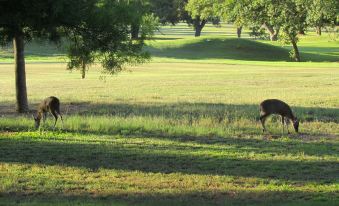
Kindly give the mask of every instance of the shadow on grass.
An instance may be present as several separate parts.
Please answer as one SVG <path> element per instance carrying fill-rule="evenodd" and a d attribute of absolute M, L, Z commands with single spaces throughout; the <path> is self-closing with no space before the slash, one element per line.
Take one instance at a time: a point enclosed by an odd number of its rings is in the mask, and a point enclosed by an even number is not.
<path fill-rule="evenodd" d="M 67 42 L 66 40 L 62 40 L 59 44 L 55 44 L 50 42 L 46 40 L 38 40 L 36 39 L 32 41 L 27 43 L 25 47 L 25 57 L 28 58 L 36 58 L 45 57 L 43 58 L 50 57 L 61 57 L 66 55 L 66 48 Z M 5 58 L 13 58 L 13 45 L 9 44 L 5 46 L 0 46 L 0 50 L 2 50 L 5 52 L 0 53 L 0 57 Z"/>
<path fill-rule="evenodd" d="M 214 38 L 210 39 L 206 39 L 202 38 L 192 43 L 188 43 L 172 47 L 170 46 L 162 48 L 152 47 L 148 47 L 147 49 L 153 56 L 182 59 L 190 59 L 194 60 L 203 59 L 232 59 L 236 60 L 259 61 L 292 61 L 289 57 L 289 50 L 281 47 L 267 44 L 252 40 L 244 39 L 232 38 L 218 39 Z M 331 61 L 335 62 L 339 60 L 337 56 L 324 53 L 315 54 L 309 53 L 301 53 L 302 61 L 312 61 L 316 62 Z"/>
<path fill-rule="evenodd" d="M 168 37 L 167 35 L 163 37 L 153 37 L 149 40 L 177 40 L 182 39 L 184 38 L 176 37 Z"/>
<path fill-rule="evenodd" d="M 191 205 L 195 205 L 199 206 L 204 205 L 292 205 L 304 205 L 311 206 L 315 205 L 319 206 L 323 205 L 328 206 L 336 205 L 335 193 L 327 193 L 305 192 L 298 191 L 288 192 L 275 191 L 253 192 L 222 191 L 190 192 L 184 192 L 177 194 L 162 194 L 155 191 L 154 193 L 150 194 L 137 193 L 109 194 L 102 195 L 89 192 L 85 192 L 75 195 L 64 193 L 50 193 L 46 192 L 40 193 L 31 193 L 31 194 L 16 192 L 4 192 L 0 193 L 0 200 L 7 205 L 57 205 L 94 205 L 98 206 L 105 205 L 112 205 L 127 206 L 131 205 L 152 206 L 157 206 L 159 205 L 166 206 L 179 205 L 177 206 Z"/>
<path fill-rule="evenodd" d="M 235 121 L 241 118 L 257 121 L 259 120 L 259 105 L 247 104 L 243 104 L 239 105 L 235 104 L 231 104 L 199 103 L 184 103 L 162 104 L 158 103 L 136 104 L 115 103 L 111 104 L 95 104 L 88 102 L 78 102 L 76 103 L 65 103 L 63 110 L 70 114 L 85 115 L 95 115 L 93 116 L 109 115 L 123 117 L 135 117 L 139 116 L 146 117 L 159 117 L 176 120 L 185 118 L 191 120 L 192 122 L 197 121 L 202 118 L 210 118 L 217 123 L 221 123 L 225 120 L 230 121 Z M 303 122 L 310 122 L 314 121 L 339 123 L 339 108 L 303 107 L 292 107 L 292 109 L 298 118 Z"/>
<path fill-rule="evenodd" d="M 84 167 L 94 171 L 100 168 L 114 169 L 158 173 L 177 173 L 192 174 L 215 175 L 225 175 L 274 179 L 279 179 L 289 181 L 299 181 L 304 182 L 309 181 L 323 183 L 334 183 L 338 182 L 339 176 L 338 172 L 339 166 L 336 161 L 308 160 L 267 160 L 249 159 L 246 155 L 242 158 L 238 157 L 237 153 L 232 153 L 232 147 L 228 153 L 220 153 L 218 156 L 218 151 L 208 148 L 199 148 L 199 146 L 180 145 L 174 144 L 165 145 L 155 144 L 151 142 L 134 142 L 131 140 L 127 142 L 105 141 L 97 140 L 93 142 L 82 142 L 72 141 L 72 137 L 66 138 L 66 140 L 56 138 L 37 141 L 30 137 L 23 137 L 19 140 L 8 138 L 0 138 L 0 162 L 15 163 L 43 164 L 50 165 L 62 165 L 76 167 Z M 234 151 L 243 152 L 240 147 L 247 147 L 240 143 Z"/>

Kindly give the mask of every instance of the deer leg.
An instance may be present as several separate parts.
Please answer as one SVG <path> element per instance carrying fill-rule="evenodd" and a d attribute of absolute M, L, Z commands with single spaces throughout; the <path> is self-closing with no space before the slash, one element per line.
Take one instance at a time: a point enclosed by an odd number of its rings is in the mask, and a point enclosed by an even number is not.
<path fill-rule="evenodd" d="M 62 114 L 61 116 L 60 111 L 58 114 L 60 117 L 62 123 L 62 127 L 63 129 L 64 125 Z"/>
<path fill-rule="evenodd" d="M 285 120 L 284 116 L 281 116 L 282 126 L 282 134 L 284 134 L 285 124 Z"/>
<path fill-rule="evenodd" d="M 288 135 L 289 134 L 290 134 L 288 127 L 290 122 L 288 118 L 285 119 L 285 121 Z"/>
<path fill-rule="evenodd" d="M 54 128 L 54 130 L 57 122 L 58 116 L 56 112 L 54 111 L 51 112 L 55 119 Z"/>
<path fill-rule="evenodd" d="M 47 117 L 47 112 L 44 112 L 43 115 L 43 123 L 45 126 L 45 124 Z"/>
<path fill-rule="evenodd" d="M 266 131 L 265 122 L 268 115 L 262 115 L 261 117 L 260 115 L 260 120 L 263 128 L 263 132 L 265 132 Z"/>

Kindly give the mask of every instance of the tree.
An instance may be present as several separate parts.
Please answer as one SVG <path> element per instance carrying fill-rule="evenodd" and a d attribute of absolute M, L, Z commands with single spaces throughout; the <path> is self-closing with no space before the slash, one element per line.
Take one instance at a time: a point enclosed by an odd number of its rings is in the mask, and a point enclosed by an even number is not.
<path fill-rule="evenodd" d="M 13 40 L 15 67 L 16 96 L 17 104 L 17 112 L 28 112 L 28 106 L 26 82 L 24 51 L 25 41 L 29 41 L 35 36 L 45 36 L 54 37 L 55 31 L 52 25 L 58 24 L 56 20 L 60 15 L 55 8 L 59 8 L 60 4 L 55 2 L 38 0 L 27 1 L 13 0 L 2 0 L 0 3 L 0 35 L 1 43 L 5 44 Z"/>
<path fill-rule="evenodd" d="M 185 8 L 191 16 L 193 20 L 193 24 L 195 31 L 195 36 L 198 37 L 201 35 L 201 32 L 208 20 L 214 17 L 215 17 L 214 5 L 215 1 L 216 0 L 189 0 Z"/>
<path fill-rule="evenodd" d="M 219 2 L 214 4 L 214 9 L 217 17 L 218 16 L 219 17 L 224 21 L 233 23 L 237 28 L 237 35 L 239 39 L 241 36 L 243 26 L 247 25 L 245 20 L 244 22 L 244 16 L 243 4 L 242 0 L 235 1 L 233 0 L 219 0 L 217 1 Z"/>
<path fill-rule="evenodd" d="M 272 41 L 277 41 L 280 29 L 280 21 L 277 21 L 279 17 L 281 10 L 278 10 L 278 4 L 280 4 L 279 1 L 273 0 L 264 1 L 262 0 L 257 0 L 253 1 L 244 1 L 245 4 L 248 4 L 245 8 L 244 14 L 245 18 L 249 20 L 251 24 L 254 24 L 263 27 L 269 33 L 271 42 Z"/>
<path fill-rule="evenodd" d="M 307 4 L 308 14 L 306 18 L 307 23 L 311 26 L 316 28 L 317 35 L 321 35 L 321 29 L 326 26 L 334 26 L 337 18 L 339 17 L 339 2 L 336 0 L 313 0 Z"/>
<path fill-rule="evenodd" d="M 127 3 L 129 7 L 129 11 L 128 12 L 132 14 L 132 20 L 131 18 L 132 23 L 130 27 L 131 29 L 131 38 L 134 39 L 134 40 L 139 38 L 140 29 L 142 21 L 142 17 L 150 13 L 150 1 L 148 0 L 128 0 Z"/>
<path fill-rule="evenodd" d="M 0 38 L 2 43 L 8 42 L 13 40 L 15 55 L 15 61 L 17 101 L 17 108 L 18 112 L 28 112 L 28 106 L 25 77 L 25 69 L 24 48 L 25 42 L 29 41 L 34 38 L 39 38 L 43 37 L 53 40 L 58 40 L 61 36 L 65 36 L 70 42 L 68 53 L 70 60 L 68 68 L 72 69 L 77 68 L 81 68 L 83 77 L 88 66 L 95 61 L 100 62 L 103 67 L 105 72 L 114 73 L 122 70 L 123 65 L 130 63 L 142 63 L 149 55 L 142 50 L 147 33 L 136 41 L 129 38 L 130 26 L 133 22 L 134 14 L 129 10 L 129 6 L 126 1 L 96 0 L 61 0 L 57 1 L 51 0 L 33 0 L 29 1 L 13 0 L 1 0 L 0 5 Z"/>
<path fill-rule="evenodd" d="M 170 23 L 170 24 L 174 25 L 183 19 L 182 18 L 181 19 L 184 2 L 183 0 L 150 0 L 150 7 L 151 12 L 155 14 L 159 18 L 159 22 L 162 24 Z"/>
<path fill-rule="evenodd" d="M 290 54 L 293 59 L 300 62 L 300 56 L 297 44 L 299 31 L 305 31 L 307 27 L 307 23 L 306 20 L 309 15 L 307 7 L 308 0 L 286 0 L 282 1 L 274 0 L 215 0 L 215 5 L 217 1 L 219 6 L 215 7 L 215 12 L 224 19 L 232 20 L 234 22 L 239 26 L 244 25 L 250 26 L 254 28 L 260 27 L 260 26 L 266 29 L 270 35 L 270 39 L 273 41 L 277 40 L 279 32 L 280 31 L 283 42 L 292 44 L 293 49 Z M 204 7 L 204 3 L 200 5 Z"/>
<path fill-rule="evenodd" d="M 122 71 L 124 64 L 135 64 L 142 63 L 148 59 L 148 54 L 142 50 L 144 44 L 144 40 L 151 31 L 141 31 L 142 35 L 137 39 L 129 38 L 130 26 L 137 21 L 134 12 L 135 5 L 128 2 L 122 2 L 118 3 L 110 1 L 105 1 L 107 2 L 99 7 L 95 7 L 83 20 L 84 26 L 66 28 L 65 32 L 71 41 L 68 56 L 70 60 L 68 64 L 68 69 L 80 69 L 83 78 L 85 78 L 85 74 L 89 66 L 95 62 L 100 62 L 106 73 L 113 74 Z M 143 25 L 143 20 L 139 13 L 136 16 L 141 18 L 138 24 Z"/>
<path fill-rule="evenodd" d="M 278 35 L 280 30 L 282 39 L 281 40 L 286 43 L 291 43 L 293 48 L 291 52 L 291 56 L 295 61 L 300 61 L 300 56 L 299 51 L 297 46 L 298 38 L 298 33 L 305 30 L 307 26 L 305 22 L 307 14 L 307 10 L 305 5 L 307 5 L 306 0 L 286 0 L 282 1 L 274 0 L 242 0 L 238 1 L 232 0 L 226 0 L 227 4 L 233 6 L 239 5 L 237 10 L 238 10 L 237 18 L 243 22 L 248 25 L 254 26 L 258 26 L 260 25 L 267 30 L 270 35 L 270 39 L 273 41 L 277 40 Z"/>
<path fill-rule="evenodd" d="M 305 22 L 305 16 L 307 16 L 306 0 L 286 0 L 283 2 L 275 2 L 268 7 L 269 14 L 275 17 L 275 21 L 281 28 L 282 33 L 281 36 L 283 42 L 292 44 L 293 49 L 290 53 L 290 56 L 296 61 L 301 61 L 299 50 L 297 46 L 298 39 L 298 35 L 300 31 L 304 31 L 308 25 Z M 293 16 L 293 18 L 290 17 Z"/>

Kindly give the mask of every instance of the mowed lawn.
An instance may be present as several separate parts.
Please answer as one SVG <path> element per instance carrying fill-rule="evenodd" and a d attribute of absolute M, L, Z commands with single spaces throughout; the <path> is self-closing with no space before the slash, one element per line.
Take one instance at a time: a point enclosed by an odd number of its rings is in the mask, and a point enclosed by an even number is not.
<path fill-rule="evenodd" d="M 315 43 L 314 37 L 305 40 L 304 55 L 314 61 L 300 63 L 288 62 L 285 56 L 287 50 L 265 41 L 243 40 L 235 47 L 231 47 L 237 39 L 229 38 L 227 34 L 219 37 L 209 36 L 195 39 L 175 34 L 151 42 L 149 48 L 155 57 L 151 63 L 131 68 L 127 71 L 114 76 L 105 76 L 97 66 L 90 69 L 86 79 L 82 80 L 79 73 L 66 71 L 65 63 L 39 63 L 39 59 L 33 58 L 36 63 L 27 64 L 28 96 L 32 112 L 43 98 L 52 95 L 59 97 L 64 118 L 64 128 L 59 122 L 57 129 L 53 131 L 51 117 L 39 132 L 35 130 L 31 114 L 17 115 L 14 110 L 15 106 L 14 68 L 12 64 L 0 64 L 0 205 L 201 205 L 338 205 L 339 198 L 339 65 L 336 61 L 337 51 L 330 41 L 323 41 L 324 45 Z M 299 134 L 295 134 L 290 126 L 291 135 L 283 134 L 279 117 L 272 117 L 267 122 L 269 133 L 263 134 L 259 120 L 259 103 L 266 98 L 280 98 L 290 104 L 301 122 Z M 181 31 L 179 26 L 174 32 L 190 33 L 188 29 Z M 208 31 L 212 34 L 218 30 L 211 27 Z M 247 48 L 252 48 L 255 53 L 249 54 Z M 51 55 L 42 60 L 54 59 Z M 205 58 L 202 50 L 207 47 Z M 2 56 L 7 62 L 12 61 Z"/>

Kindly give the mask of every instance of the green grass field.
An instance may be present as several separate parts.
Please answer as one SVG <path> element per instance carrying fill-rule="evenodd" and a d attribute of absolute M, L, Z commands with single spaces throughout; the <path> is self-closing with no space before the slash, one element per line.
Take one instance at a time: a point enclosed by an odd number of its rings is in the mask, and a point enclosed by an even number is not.
<path fill-rule="evenodd" d="M 63 49 L 35 41 L 27 45 L 27 76 L 28 96 L 32 112 L 43 98 L 53 95 L 59 97 L 64 118 L 64 128 L 60 123 L 54 132 L 51 126 L 53 122 L 51 117 L 39 132 L 35 130 L 31 114 L 19 115 L 15 113 L 15 97 L 14 74 L 10 46 L 0 51 L 0 81 L 0 205 L 147 205 L 332 205 L 339 204 L 339 43 L 327 36 L 317 37 L 312 33 L 301 38 L 300 47 L 305 62 L 297 63 L 289 61 L 287 45 L 283 47 L 277 43 L 249 39 L 245 30 L 244 39 L 234 39 L 235 29 L 229 25 L 218 28 L 208 25 L 202 38 L 194 38 L 192 29 L 180 25 L 176 27 L 165 26 L 146 47 L 154 56 L 150 63 L 130 68 L 126 71 L 114 76 L 105 76 L 97 65 L 90 69 L 86 79 L 82 80 L 79 73 L 66 71 Z M 279 117 L 271 117 L 267 122 L 269 133 L 263 134 L 259 120 L 259 103 L 266 98 L 278 98 L 288 102 L 301 121 L 300 134 L 283 135 Z"/>

